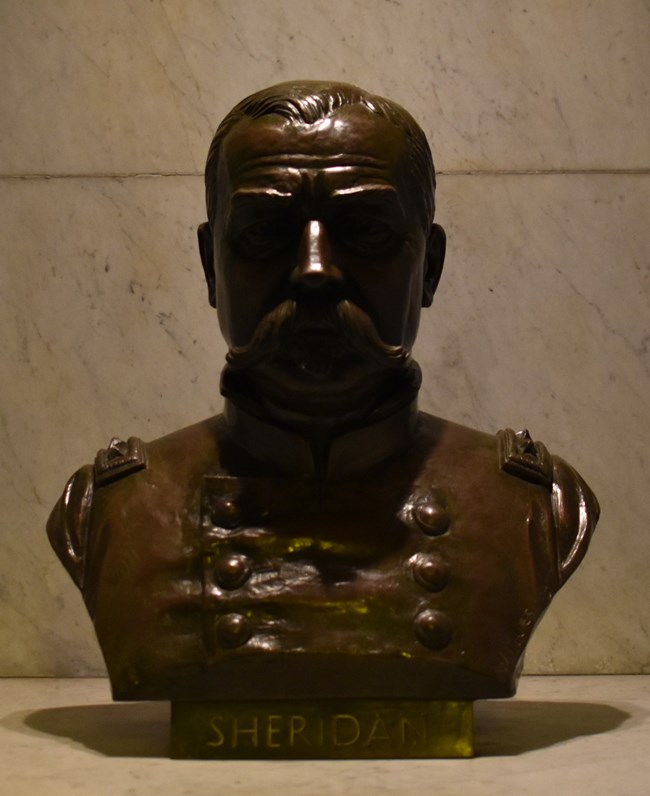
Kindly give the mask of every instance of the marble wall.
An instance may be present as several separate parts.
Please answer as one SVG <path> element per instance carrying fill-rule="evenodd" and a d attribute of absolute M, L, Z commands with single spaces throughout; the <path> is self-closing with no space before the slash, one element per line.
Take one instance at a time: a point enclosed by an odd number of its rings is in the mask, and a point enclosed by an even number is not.
<path fill-rule="evenodd" d="M 439 219 L 449 233 L 447 269 L 432 309 L 425 314 L 417 354 L 425 372 L 422 408 L 483 430 L 523 426 L 579 468 L 602 502 L 602 518 L 589 557 L 550 608 L 528 652 L 527 672 L 650 672 L 650 502 L 647 497 L 650 468 L 650 309 L 648 211 L 650 196 L 650 104 L 648 100 L 650 9 L 643 0 L 311 0 L 56 0 L 0 1 L 0 301 L 3 342 L 0 352 L 0 453 L 2 508 L 0 523 L 0 675 L 73 675 L 102 673 L 103 665 L 79 595 L 48 547 L 44 523 L 69 474 L 116 435 L 152 438 L 219 411 L 218 376 L 224 349 L 206 297 L 195 243 L 195 227 L 204 217 L 201 171 L 214 126 L 238 98 L 273 82 L 295 77 L 345 79 L 395 99 L 413 111 L 430 137 L 440 175 L 438 197 Z"/>

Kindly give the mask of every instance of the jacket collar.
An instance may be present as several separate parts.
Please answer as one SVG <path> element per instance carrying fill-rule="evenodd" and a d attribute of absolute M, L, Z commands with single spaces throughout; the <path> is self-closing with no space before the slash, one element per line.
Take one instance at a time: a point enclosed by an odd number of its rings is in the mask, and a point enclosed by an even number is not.
<path fill-rule="evenodd" d="M 272 423 L 253 414 L 236 403 L 230 397 L 225 400 L 224 414 L 229 434 L 233 441 L 256 459 L 270 465 L 283 474 L 330 480 L 337 480 L 368 469 L 397 453 L 408 445 L 417 422 L 417 398 L 411 392 L 398 407 L 393 404 L 390 411 L 372 416 L 367 424 L 343 431 L 330 439 L 326 444 L 320 445 L 292 429 Z"/>

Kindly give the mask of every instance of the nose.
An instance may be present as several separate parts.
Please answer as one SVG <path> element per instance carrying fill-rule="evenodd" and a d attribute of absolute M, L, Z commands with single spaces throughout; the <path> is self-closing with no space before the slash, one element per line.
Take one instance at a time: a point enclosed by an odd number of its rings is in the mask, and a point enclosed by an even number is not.
<path fill-rule="evenodd" d="M 294 285 L 309 289 L 316 289 L 334 285 L 342 281 L 342 273 L 334 263 L 330 244 L 324 224 L 317 220 L 311 220 L 306 225 L 300 243 L 297 264 L 291 276 L 291 281 Z"/>

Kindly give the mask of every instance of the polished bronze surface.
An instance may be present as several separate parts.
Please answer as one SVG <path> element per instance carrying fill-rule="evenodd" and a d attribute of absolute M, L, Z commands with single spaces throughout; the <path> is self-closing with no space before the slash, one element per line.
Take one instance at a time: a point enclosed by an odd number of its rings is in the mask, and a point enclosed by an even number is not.
<path fill-rule="evenodd" d="M 279 700 L 229 703 L 188 701 L 172 703 L 171 736 L 171 757 L 181 759 L 351 759 L 402 758 L 466 758 L 474 755 L 473 708 L 472 702 L 411 700 Z"/>
<path fill-rule="evenodd" d="M 230 349 L 222 377 L 224 413 L 152 442 L 114 440 L 70 480 L 47 525 L 51 543 L 81 591 L 94 623 L 116 698 L 231 703 L 246 700 L 470 700 L 514 694 L 528 638 L 553 596 L 583 558 L 598 517 L 598 502 L 576 471 L 524 431 L 502 430 L 495 437 L 417 411 L 420 370 L 411 355 L 422 307 L 431 305 L 444 262 L 445 234 L 433 221 L 435 177 L 424 133 L 401 107 L 349 85 L 299 82 L 276 86 L 246 99 L 225 118 L 212 143 L 206 168 L 207 221 L 199 227 L 199 245 L 209 296 Z"/>

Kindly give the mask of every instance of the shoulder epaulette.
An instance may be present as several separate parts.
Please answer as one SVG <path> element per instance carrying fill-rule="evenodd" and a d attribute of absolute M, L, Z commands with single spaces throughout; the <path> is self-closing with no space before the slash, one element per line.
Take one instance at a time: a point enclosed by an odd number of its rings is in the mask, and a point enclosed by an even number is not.
<path fill-rule="evenodd" d="M 100 450 L 96 456 L 94 466 L 94 477 L 96 486 L 100 487 L 143 469 L 147 466 L 146 452 L 144 443 L 136 437 L 130 437 L 127 442 L 114 437 L 107 448 Z"/>
<path fill-rule="evenodd" d="M 553 482 L 553 466 L 551 457 L 545 446 L 540 441 L 533 441 L 527 429 L 516 432 L 508 428 L 497 433 L 500 468 L 508 473 L 528 481 L 546 486 L 550 488 Z"/>

